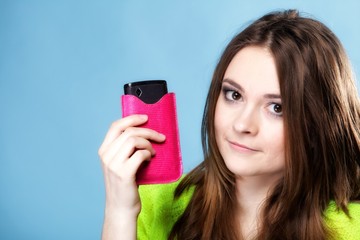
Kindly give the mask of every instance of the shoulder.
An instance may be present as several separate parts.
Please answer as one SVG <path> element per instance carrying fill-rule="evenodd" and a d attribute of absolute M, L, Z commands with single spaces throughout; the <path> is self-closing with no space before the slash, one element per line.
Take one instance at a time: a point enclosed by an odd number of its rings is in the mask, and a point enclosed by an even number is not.
<path fill-rule="evenodd" d="M 341 239 L 352 240 L 359 239 L 360 233 L 360 203 L 358 202 L 349 203 L 347 207 L 348 207 L 349 215 L 348 215 L 341 210 L 337 208 L 336 204 L 332 201 L 325 212 L 325 220 L 328 226 L 336 235 L 336 239 Z"/>
<path fill-rule="evenodd" d="M 143 236 L 150 239 L 166 239 L 173 226 L 177 220 L 183 213 L 189 202 L 192 196 L 193 190 L 191 189 L 185 192 L 178 198 L 174 199 L 174 194 L 175 190 L 182 179 L 182 178 L 176 182 L 168 184 L 142 185 L 138 187 L 141 201 L 141 211 L 138 218 L 138 235 L 139 237 Z"/>

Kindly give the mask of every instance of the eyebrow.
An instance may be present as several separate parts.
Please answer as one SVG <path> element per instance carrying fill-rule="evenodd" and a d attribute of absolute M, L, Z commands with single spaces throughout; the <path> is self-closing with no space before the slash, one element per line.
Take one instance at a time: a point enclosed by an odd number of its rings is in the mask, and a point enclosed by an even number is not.
<path fill-rule="evenodd" d="M 231 79 L 227 78 L 226 78 L 221 82 L 225 83 L 224 82 L 229 84 L 238 89 L 242 92 L 244 92 L 244 90 L 242 86 L 236 82 Z M 280 94 L 276 94 L 268 93 L 269 94 L 264 94 L 264 98 L 269 99 L 281 99 L 281 95 Z"/>
<path fill-rule="evenodd" d="M 240 90 L 240 91 L 244 91 L 244 90 L 239 84 L 232 80 L 227 78 L 226 78 L 222 80 L 223 84 L 225 82 Z"/>

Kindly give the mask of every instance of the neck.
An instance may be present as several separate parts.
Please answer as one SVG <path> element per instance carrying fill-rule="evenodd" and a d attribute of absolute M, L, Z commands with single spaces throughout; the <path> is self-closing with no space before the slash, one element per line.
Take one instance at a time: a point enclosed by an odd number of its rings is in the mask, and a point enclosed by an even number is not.
<path fill-rule="evenodd" d="M 258 226 L 260 225 L 261 221 L 259 221 L 262 208 L 262 205 L 265 201 L 269 193 L 273 188 L 280 178 L 279 176 L 275 177 L 257 177 L 237 177 L 236 182 L 236 193 L 238 205 L 238 220 L 241 228 L 242 234 L 247 240 L 256 234 Z"/>

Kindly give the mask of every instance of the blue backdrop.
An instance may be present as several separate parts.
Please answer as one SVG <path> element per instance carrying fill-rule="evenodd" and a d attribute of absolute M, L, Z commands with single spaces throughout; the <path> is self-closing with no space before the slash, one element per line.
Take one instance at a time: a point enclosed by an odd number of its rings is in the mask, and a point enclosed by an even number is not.
<path fill-rule="evenodd" d="M 299 0 L 247 1 L 211 1 L 205 0 L 173 1 L 147 0 L 119 1 L 62 0 L 56 1 L 32 1 L 0 0 L 0 194 L 0 239 L 100 239 L 102 225 L 104 202 L 103 176 L 97 150 L 111 122 L 120 117 L 120 97 L 124 83 L 144 79 L 167 79 L 170 90 L 176 92 L 177 98 L 182 151 L 185 171 L 189 170 L 201 161 L 200 127 L 203 107 L 212 72 L 220 54 L 231 37 L 251 21 L 270 11 L 295 7 L 324 22 L 339 36 L 347 51 L 358 77 L 360 72 L 360 13 L 360 1 Z"/>

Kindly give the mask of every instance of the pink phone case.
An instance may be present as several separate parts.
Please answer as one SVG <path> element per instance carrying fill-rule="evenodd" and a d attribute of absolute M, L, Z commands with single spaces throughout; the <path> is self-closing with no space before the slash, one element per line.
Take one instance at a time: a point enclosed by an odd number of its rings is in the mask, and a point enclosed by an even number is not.
<path fill-rule="evenodd" d="M 176 110 L 176 99 L 174 93 L 167 93 L 157 102 L 153 104 L 147 104 L 135 96 L 131 95 L 122 95 L 122 111 L 123 117 L 134 114 L 144 114 L 148 115 L 148 122 L 141 126 L 155 130 L 165 135 L 166 139 L 165 142 L 159 144 L 154 142 L 152 144 L 157 154 L 149 161 L 144 162 L 138 171 L 136 176 L 136 180 L 139 185 L 144 184 L 151 184 L 168 183 L 176 181 L 181 177 L 182 171 L 182 164 L 180 146 L 178 126 Z"/>

